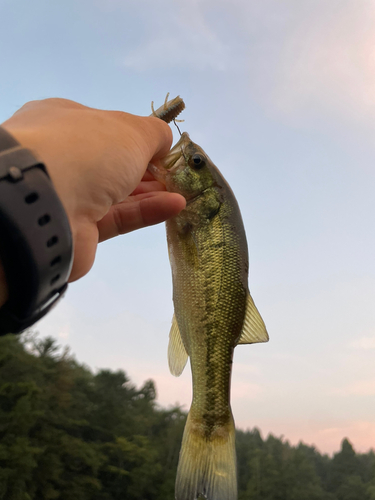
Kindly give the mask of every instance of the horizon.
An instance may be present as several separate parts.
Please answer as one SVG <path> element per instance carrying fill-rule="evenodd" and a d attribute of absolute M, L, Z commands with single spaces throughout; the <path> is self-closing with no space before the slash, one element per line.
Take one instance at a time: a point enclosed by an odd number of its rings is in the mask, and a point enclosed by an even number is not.
<path fill-rule="evenodd" d="M 288 444 L 293 447 L 296 447 L 300 444 L 313 448 L 322 455 L 326 455 L 332 458 L 333 456 L 341 451 L 343 441 L 347 440 L 351 445 L 357 454 L 367 454 L 373 452 L 375 453 L 375 448 L 372 447 L 364 451 L 360 451 L 356 450 L 354 445 L 348 436 L 342 436 L 336 450 L 329 452 L 324 452 L 317 446 L 313 443 L 306 442 L 302 439 L 298 439 L 292 440 L 283 434 L 277 434 L 271 430 L 267 430 L 266 432 L 258 426 L 248 427 L 244 427 L 238 426 L 235 418 L 235 429 L 244 432 L 251 432 L 258 431 L 263 441 L 265 441 L 271 436 L 281 440 L 284 444 Z M 139 391 L 148 380 L 152 380 L 155 386 L 156 397 L 155 402 L 160 409 L 169 410 L 176 408 L 180 409 L 187 414 L 191 404 L 179 404 L 177 401 L 174 405 L 170 403 L 164 404 L 159 401 L 158 386 L 157 382 L 151 378 L 148 378 L 139 383 L 136 384 L 125 368 L 119 368 L 119 370 L 123 371 L 128 380 L 129 384 L 134 386 Z M 56 343 L 61 352 L 64 349 L 68 349 L 68 356 L 72 358 L 80 365 L 88 369 L 94 374 L 107 369 L 106 367 L 98 367 L 94 369 L 78 359 L 77 358 L 74 352 L 72 352 L 70 346 Z M 31 328 L 25 332 L 25 337 L 31 334 L 31 338 L 38 340 L 39 338 L 39 333 Z M 38 355 L 36 353 L 29 349 L 29 344 L 25 348 L 34 355 Z M 54 341 L 58 342 L 58 339 L 51 337 Z"/>

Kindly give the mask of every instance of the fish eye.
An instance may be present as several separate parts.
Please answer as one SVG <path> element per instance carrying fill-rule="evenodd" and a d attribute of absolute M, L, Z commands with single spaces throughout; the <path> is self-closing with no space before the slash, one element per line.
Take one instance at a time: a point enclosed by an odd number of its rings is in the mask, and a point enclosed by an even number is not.
<path fill-rule="evenodd" d="M 197 153 L 198 154 L 194 154 L 191 159 L 193 168 L 197 169 L 201 169 L 205 164 L 205 159 L 202 155 Z"/>

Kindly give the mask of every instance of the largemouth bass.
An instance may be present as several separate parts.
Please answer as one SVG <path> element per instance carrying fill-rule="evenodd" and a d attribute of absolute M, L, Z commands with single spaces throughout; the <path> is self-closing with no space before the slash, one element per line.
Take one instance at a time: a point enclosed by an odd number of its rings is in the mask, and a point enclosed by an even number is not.
<path fill-rule="evenodd" d="M 166 222 L 168 247 L 172 272 L 174 311 L 168 349 L 169 366 L 172 374 L 177 376 L 181 374 L 189 356 L 191 365 L 193 385 L 193 397 L 183 436 L 176 481 L 175 499 L 180 500 L 195 500 L 201 495 L 210 500 L 237 500 L 237 482 L 234 422 L 230 405 L 230 386 L 233 351 L 236 345 L 268 341 L 268 335 L 263 321 L 250 295 L 248 287 L 248 252 L 245 232 L 238 204 L 231 189 L 217 168 L 202 149 L 191 141 L 187 133 L 183 133 L 180 139 L 158 168 L 151 166 L 151 170 L 157 179 L 164 182 L 168 191 L 180 193 L 187 199 L 187 206 L 180 214 Z"/>

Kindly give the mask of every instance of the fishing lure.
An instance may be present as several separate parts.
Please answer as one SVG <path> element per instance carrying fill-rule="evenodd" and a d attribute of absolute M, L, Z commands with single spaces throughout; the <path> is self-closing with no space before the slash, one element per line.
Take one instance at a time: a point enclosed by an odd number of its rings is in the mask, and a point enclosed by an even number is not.
<path fill-rule="evenodd" d="M 155 111 L 154 108 L 154 104 L 153 100 L 151 104 L 152 114 L 149 116 L 153 116 L 163 120 L 167 123 L 169 123 L 172 121 L 178 122 L 182 122 L 185 120 L 176 120 L 176 118 L 185 108 L 185 104 L 182 98 L 178 96 L 172 100 L 168 101 L 169 93 L 167 93 L 164 104 Z"/>

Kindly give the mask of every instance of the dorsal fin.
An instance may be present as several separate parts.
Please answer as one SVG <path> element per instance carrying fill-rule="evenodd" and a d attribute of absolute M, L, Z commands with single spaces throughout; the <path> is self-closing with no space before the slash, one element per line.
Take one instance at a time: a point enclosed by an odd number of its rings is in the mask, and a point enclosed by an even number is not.
<path fill-rule="evenodd" d="M 182 341 L 181 336 L 175 315 L 173 315 L 172 321 L 172 325 L 170 331 L 169 337 L 168 354 L 168 360 L 170 371 L 173 375 L 177 377 L 181 375 L 186 364 L 188 357 L 186 350 Z"/>
<path fill-rule="evenodd" d="M 241 335 L 237 344 L 249 344 L 254 343 L 267 342 L 269 338 L 265 325 L 254 303 L 250 293 L 248 293 L 247 297 L 245 318 Z"/>

